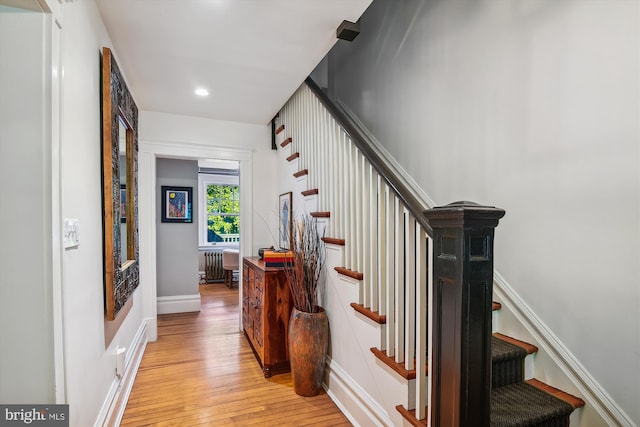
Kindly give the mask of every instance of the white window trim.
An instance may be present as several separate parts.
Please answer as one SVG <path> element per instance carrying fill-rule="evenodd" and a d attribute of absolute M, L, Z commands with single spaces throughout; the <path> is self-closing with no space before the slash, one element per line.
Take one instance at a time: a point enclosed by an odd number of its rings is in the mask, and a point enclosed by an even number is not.
<path fill-rule="evenodd" d="M 199 249 L 209 249 L 213 247 L 224 249 L 225 248 L 239 248 L 239 242 L 207 242 L 207 234 L 206 230 L 207 218 L 206 188 L 208 184 L 221 185 L 239 185 L 239 176 L 219 175 L 199 173 L 198 176 L 198 196 L 199 200 L 198 218 L 199 224 L 198 228 L 199 244 Z M 240 208 L 242 211 L 242 203 Z"/>

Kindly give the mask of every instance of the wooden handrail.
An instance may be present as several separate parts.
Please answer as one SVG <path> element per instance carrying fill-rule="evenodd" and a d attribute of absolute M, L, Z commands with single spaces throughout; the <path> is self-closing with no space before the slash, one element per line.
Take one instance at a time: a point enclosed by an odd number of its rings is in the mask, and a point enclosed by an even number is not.
<path fill-rule="evenodd" d="M 361 128 L 315 83 L 311 77 L 307 77 L 305 81 L 308 86 L 333 116 L 336 121 L 351 139 L 356 146 L 369 161 L 376 171 L 386 182 L 395 194 L 397 198 L 401 201 L 426 231 L 431 238 L 433 234 L 431 227 L 425 218 L 424 213 L 428 206 L 424 206 L 419 200 L 414 191 L 406 185 L 377 153 L 371 140 Z"/>

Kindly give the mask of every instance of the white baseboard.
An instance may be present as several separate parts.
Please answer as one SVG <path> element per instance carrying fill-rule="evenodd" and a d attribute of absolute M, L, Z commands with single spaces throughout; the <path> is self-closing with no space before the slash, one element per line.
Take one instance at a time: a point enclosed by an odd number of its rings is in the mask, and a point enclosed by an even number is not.
<path fill-rule="evenodd" d="M 618 406 L 612 398 L 560 340 L 520 297 L 498 272 L 494 272 L 494 292 L 507 306 L 520 323 L 524 326 L 550 357 L 582 394 L 587 405 L 592 407 L 609 426 L 633 426 L 634 424 L 630 417 Z"/>
<path fill-rule="evenodd" d="M 157 314 L 165 314 L 189 312 L 193 312 L 200 311 L 201 307 L 201 298 L 199 293 L 194 295 L 182 295 L 162 297 L 157 297 Z"/>
<path fill-rule="evenodd" d="M 137 332 L 132 342 L 125 361 L 125 371 L 121 379 L 115 377 L 95 423 L 93 427 L 116 427 L 120 425 L 132 387 L 147 344 L 147 327 L 146 322 L 143 322 Z"/>
<path fill-rule="evenodd" d="M 336 363 L 328 356 L 327 361 L 325 377 L 328 380 L 323 385 L 329 396 L 354 426 L 390 426 L 394 424 L 384 409 L 378 405 L 376 401 L 362 388 Z"/>

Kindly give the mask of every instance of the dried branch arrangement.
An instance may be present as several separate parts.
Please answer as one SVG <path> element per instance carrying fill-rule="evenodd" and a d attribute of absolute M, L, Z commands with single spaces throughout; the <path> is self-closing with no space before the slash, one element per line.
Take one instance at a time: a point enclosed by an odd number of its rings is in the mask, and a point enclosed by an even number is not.
<path fill-rule="evenodd" d="M 316 219 L 307 214 L 294 221 L 292 241 L 293 263 L 285 265 L 285 273 L 288 279 L 294 305 L 299 311 L 308 312 L 318 312 L 320 284 L 321 275 L 325 260 L 325 247 L 317 228 Z"/>

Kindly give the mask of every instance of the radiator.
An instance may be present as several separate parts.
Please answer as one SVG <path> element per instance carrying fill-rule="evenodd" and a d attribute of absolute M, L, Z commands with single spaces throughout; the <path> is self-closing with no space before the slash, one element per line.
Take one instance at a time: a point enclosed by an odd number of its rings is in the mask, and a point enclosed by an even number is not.
<path fill-rule="evenodd" d="M 223 265 L 222 260 L 222 252 L 204 252 L 205 262 L 205 280 L 208 282 L 219 281 L 223 281 L 224 277 Z"/>

